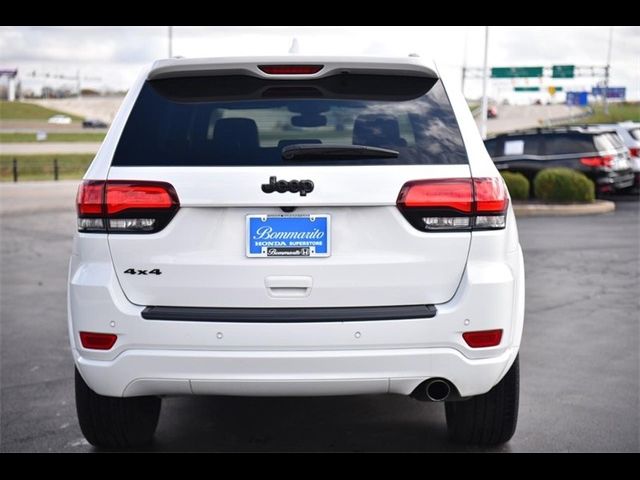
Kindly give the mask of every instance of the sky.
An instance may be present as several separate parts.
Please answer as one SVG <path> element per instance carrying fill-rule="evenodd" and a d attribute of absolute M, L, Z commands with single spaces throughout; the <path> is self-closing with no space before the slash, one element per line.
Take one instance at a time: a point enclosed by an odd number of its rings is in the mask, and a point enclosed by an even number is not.
<path fill-rule="evenodd" d="M 287 54 L 294 37 L 298 40 L 300 54 L 346 55 L 350 54 L 405 56 L 412 53 L 436 59 L 439 68 L 452 76 L 456 87 L 460 88 L 462 65 L 482 67 L 484 47 L 484 27 L 405 27 L 194 27 L 178 26 L 173 28 L 173 55 L 188 57 L 275 54 Z M 142 66 L 156 59 L 168 57 L 168 27 L 23 27 L 0 27 L 0 68 L 19 68 L 24 87 L 39 89 L 43 82 L 24 75 L 32 71 L 69 76 L 81 75 L 83 87 L 100 89 L 127 90 Z M 606 64 L 610 27 L 541 27 L 491 26 L 489 30 L 489 66 L 547 66 L 565 64 L 602 66 Z M 613 27 L 610 86 L 626 86 L 628 99 L 640 100 L 640 27 Z M 489 88 L 490 96 L 500 99 L 506 98 L 515 103 L 528 103 L 541 94 L 514 93 L 514 85 L 542 86 L 556 85 L 572 90 L 589 89 L 600 80 L 594 77 L 560 81 L 548 79 L 491 80 Z M 465 90 L 466 97 L 475 98 L 481 96 L 481 80 L 466 80 Z M 52 86 L 64 84 L 64 80 L 49 81 Z M 75 82 L 66 81 L 71 87 Z"/>

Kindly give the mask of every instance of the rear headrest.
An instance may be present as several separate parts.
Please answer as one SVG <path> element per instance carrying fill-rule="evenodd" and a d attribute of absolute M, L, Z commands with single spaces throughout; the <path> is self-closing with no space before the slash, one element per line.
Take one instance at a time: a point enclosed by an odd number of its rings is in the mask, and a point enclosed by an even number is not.
<path fill-rule="evenodd" d="M 213 142 L 216 149 L 225 149 L 229 150 L 229 154 L 234 154 L 259 148 L 259 139 L 257 126 L 255 120 L 244 118 L 228 118 L 216 120 L 213 136 Z"/>
<path fill-rule="evenodd" d="M 406 147 L 406 141 L 400 135 L 399 124 L 397 118 L 391 115 L 381 114 L 364 114 L 357 117 L 354 124 L 353 135 L 353 145 L 363 145 L 386 148 L 402 147 Z"/>

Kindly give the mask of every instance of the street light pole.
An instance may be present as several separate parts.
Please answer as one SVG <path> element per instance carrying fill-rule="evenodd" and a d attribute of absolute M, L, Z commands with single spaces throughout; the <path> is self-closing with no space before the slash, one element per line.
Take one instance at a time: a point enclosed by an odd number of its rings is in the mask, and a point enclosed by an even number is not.
<path fill-rule="evenodd" d="M 489 73 L 488 68 L 488 49 L 489 31 L 489 27 L 485 25 L 485 43 L 484 50 L 483 73 L 482 91 L 481 114 L 481 123 L 480 132 L 483 139 L 485 139 L 487 135 L 487 112 L 488 106 L 487 89 L 488 77 Z"/>
<path fill-rule="evenodd" d="M 171 58 L 172 56 L 172 31 L 173 27 L 172 26 L 168 26 L 168 58 Z"/>
<path fill-rule="evenodd" d="M 607 61 L 605 69 L 605 83 L 603 97 L 603 109 L 605 114 L 609 114 L 608 96 L 610 69 L 612 49 L 613 26 L 611 26 L 609 30 L 609 41 L 608 46 Z"/>

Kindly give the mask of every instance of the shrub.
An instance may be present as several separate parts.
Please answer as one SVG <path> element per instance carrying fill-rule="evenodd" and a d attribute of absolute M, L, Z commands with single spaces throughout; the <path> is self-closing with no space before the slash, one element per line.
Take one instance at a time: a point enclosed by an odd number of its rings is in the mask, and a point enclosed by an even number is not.
<path fill-rule="evenodd" d="M 510 195 L 513 200 L 526 200 L 529 198 L 530 186 L 530 182 L 523 174 L 514 172 L 505 171 L 501 173 L 510 194 Z"/>
<path fill-rule="evenodd" d="M 593 182 L 580 172 L 566 168 L 550 168 L 541 171 L 536 176 L 534 180 L 534 188 L 535 196 L 541 200 L 549 202 L 593 202 L 595 198 L 595 186 Z"/>

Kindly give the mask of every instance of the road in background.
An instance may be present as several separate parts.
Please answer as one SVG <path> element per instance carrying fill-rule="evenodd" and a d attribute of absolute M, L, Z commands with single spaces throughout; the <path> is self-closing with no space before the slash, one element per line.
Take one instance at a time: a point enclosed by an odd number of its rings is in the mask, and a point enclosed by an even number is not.
<path fill-rule="evenodd" d="M 28 143 L 8 143 L 0 144 L 0 154 L 11 155 L 53 154 L 77 154 L 82 153 L 93 154 L 97 152 L 102 142 L 56 142 Z"/>
<path fill-rule="evenodd" d="M 500 133 L 513 130 L 545 126 L 551 121 L 557 121 L 561 119 L 570 120 L 571 116 L 578 116 L 583 113 L 582 109 L 565 105 L 558 104 L 556 105 L 526 105 L 522 106 L 510 105 L 497 105 L 498 116 L 487 120 L 487 130 L 489 134 Z M 480 121 L 479 116 L 475 121 L 479 125 Z"/>
<path fill-rule="evenodd" d="M 521 354 L 521 398 L 519 426 L 511 443 L 491 451 L 639 451 L 639 318 L 640 300 L 639 203 L 619 202 L 615 213 L 589 217 L 525 218 L 518 220 L 526 267 L 527 295 L 525 329 Z M 73 205 L 77 182 L 0 184 L 0 333 L 0 418 L 0 452 L 93 451 L 83 438 L 76 420 L 73 389 L 73 366 L 67 335 L 66 304 L 67 266 L 75 224 Z M 462 449 L 447 440 L 443 404 L 422 403 L 405 396 L 378 396 L 311 398 L 260 398 L 198 397 L 165 399 L 153 450 L 214 451 L 449 451 Z"/>

